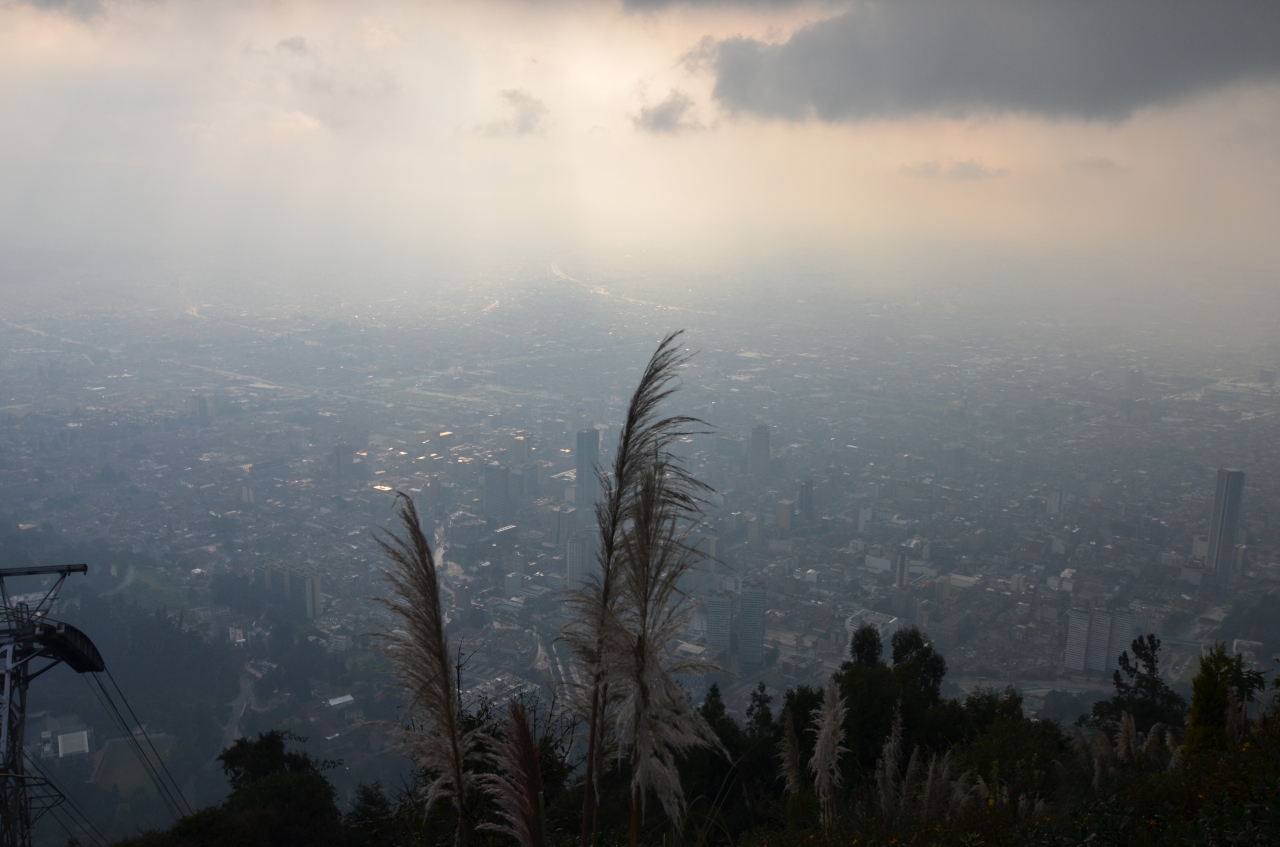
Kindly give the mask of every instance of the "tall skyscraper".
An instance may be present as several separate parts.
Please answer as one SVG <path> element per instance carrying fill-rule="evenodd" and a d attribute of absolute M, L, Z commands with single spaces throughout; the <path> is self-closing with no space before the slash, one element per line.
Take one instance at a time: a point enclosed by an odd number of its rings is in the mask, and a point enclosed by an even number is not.
<path fill-rule="evenodd" d="M 811 521 L 816 520 L 817 516 L 816 505 L 814 499 L 813 483 L 812 480 L 802 480 L 799 484 L 797 503 L 801 518 L 807 521 Z"/>
<path fill-rule="evenodd" d="M 353 473 L 353 451 L 351 446 L 345 442 L 335 445 L 333 459 L 335 479 L 340 481 L 352 479 Z"/>
<path fill-rule="evenodd" d="M 794 513 L 794 503 L 789 500 L 778 501 L 775 510 L 775 522 L 779 531 L 785 533 L 790 532 L 792 525 L 792 520 Z"/>
<path fill-rule="evenodd" d="M 586 583 L 588 576 L 595 568 L 599 542 L 599 537 L 594 531 L 586 530 L 575 534 L 567 544 L 566 553 L 567 587 L 573 589 L 582 587 Z"/>
<path fill-rule="evenodd" d="M 863 507 L 859 510 L 857 526 L 857 531 L 860 533 L 867 531 L 871 526 L 874 516 L 874 512 L 872 507 Z"/>
<path fill-rule="evenodd" d="M 757 586 L 748 586 L 743 588 L 741 593 L 738 636 L 740 666 L 744 668 L 759 668 L 763 663 L 763 643 L 765 624 L 766 598 L 765 588 Z"/>
<path fill-rule="evenodd" d="M 485 466 L 484 476 L 483 509 L 486 517 L 494 517 L 501 521 L 508 520 L 510 509 L 510 494 L 509 490 L 510 480 L 509 470 L 498 462 L 491 462 Z"/>
<path fill-rule="evenodd" d="M 1111 641 L 1112 619 L 1110 615 L 1101 611 L 1095 611 L 1090 614 L 1089 628 L 1089 640 L 1086 655 L 1086 669 L 1092 671 L 1105 670 L 1108 666 L 1108 657 Z"/>
<path fill-rule="evenodd" d="M 1236 560 L 1236 548 L 1240 513 L 1245 477 L 1244 471 L 1235 469 L 1219 469 L 1217 474 L 1215 498 L 1211 520 L 1206 563 L 1206 570 L 1211 574 L 1216 588 L 1220 591 L 1226 590 L 1232 583 Z"/>
<path fill-rule="evenodd" d="M 577 530 L 577 522 L 578 510 L 567 505 L 551 507 L 549 531 L 549 540 L 554 544 L 569 543 Z"/>
<path fill-rule="evenodd" d="M 581 508 L 590 509 L 600 496 L 599 486 L 596 474 L 596 466 L 599 461 L 599 446 L 600 442 L 599 431 L 593 427 L 578 432 L 576 442 L 575 501 Z"/>
<path fill-rule="evenodd" d="M 900 547 L 894 551 L 892 563 L 893 570 L 894 586 L 899 589 L 905 588 L 908 581 L 908 573 L 909 551 L 904 547 Z"/>
<path fill-rule="evenodd" d="M 306 613 L 307 619 L 313 619 L 318 617 L 322 614 L 324 609 L 321 588 L 321 576 L 317 571 L 306 575 L 304 583 Z"/>
<path fill-rule="evenodd" d="M 1087 660 L 1089 629 L 1089 613 L 1079 610 L 1071 610 L 1068 614 L 1068 628 L 1064 662 L 1065 670 L 1073 672 L 1082 672 L 1086 669 Z"/>
<path fill-rule="evenodd" d="M 732 626 L 732 598 L 730 594 L 716 592 L 707 599 L 705 610 L 707 618 L 707 632 L 706 639 L 708 645 L 717 655 L 730 649 Z"/>
<path fill-rule="evenodd" d="M 748 469 L 751 475 L 759 479 L 767 478 L 769 474 L 771 453 L 770 448 L 770 433 L 768 425 L 758 425 L 752 429 L 748 461 Z"/>

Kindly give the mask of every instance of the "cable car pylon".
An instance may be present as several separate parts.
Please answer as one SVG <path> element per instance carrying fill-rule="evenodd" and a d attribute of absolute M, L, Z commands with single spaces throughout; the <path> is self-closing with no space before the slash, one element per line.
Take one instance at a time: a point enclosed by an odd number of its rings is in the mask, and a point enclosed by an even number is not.
<path fill-rule="evenodd" d="M 0 672 L 4 673 L 0 693 L 0 847 L 32 847 L 32 826 L 46 812 L 63 801 L 63 797 L 47 779 L 27 774 L 24 762 L 24 742 L 28 687 L 32 681 L 56 665 L 64 663 L 77 673 L 96 673 L 105 670 L 104 660 L 89 637 L 74 626 L 48 618 L 67 575 L 87 573 L 87 564 L 74 564 L 23 568 L 0 568 Z M 57 581 L 33 604 L 17 601 L 11 594 L 7 581 L 14 577 L 57 575 Z"/>

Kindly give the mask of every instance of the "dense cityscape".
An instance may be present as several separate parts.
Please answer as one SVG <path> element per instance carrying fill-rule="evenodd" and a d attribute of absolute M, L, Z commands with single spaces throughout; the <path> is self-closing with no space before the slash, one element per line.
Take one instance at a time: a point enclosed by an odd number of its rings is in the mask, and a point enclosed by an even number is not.
<path fill-rule="evenodd" d="M 902 626 L 917 625 L 947 658 L 950 686 L 1016 686 L 1026 714 L 1071 720 L 1109 692 L 1117 655 L 1141 632 L 1163 639 L 1167 680 L 1185 689 L 1204 647 L 1220 640 L 1263 670 L 1280 644 L 1248 636 L 1245 614 L 1280 585 L 1274 503 L 1280 476 L 1274 451 L 1280 396 L 1267 361 L 1203 370 L 1153 349 L 1072 341 L 1068 324 L 974 332 L 954 305 L 865 297 L 844 304 L 833 333 L 801 304 L 770 319 L 689 299 L 670 305 L 583 287 L 556 269 L 517 295 L 505 284 L 470 280 L 443 315 L 392 301 L 344 309 L 280 307 L 250 315 L 225 307 L 99 309 L 76 317 L 10 313 L 0 328 L 0 508 L 10 540 L 26 536 L 102 542 L 126 554 L 92 584 L 180 614 L 181 627 L 236 654 L 243 693 L 223 720 L 227 739 L 250 727 L 285 726 L 310 737 L 317 754 L 345 761 L 350 785 L 395 771 L 395 743 L 385 726 L 401 709 L 397 687 L 386 673 L 318 673 L 291 687 L 272 639 L 284 625 L 348 669 L 376 666 L 372 635 L 386 629 L 384 559 L 375 542 L 399 492 L 412 496 L 434 529 L 465 701 L 500 703 L 520 692 L 551 700 L 572 684 L 572 661 L 562 641 L 566 590 L 586 580 L 595 561 L 595 470 L 608 467 L 627 388 L 655 339 L 675 323 L 691 353 L 676 406 L 706 423 L 678 446 L 685 466 L 710 488 L 696 542 L 705 559 L 683 586 L 695 610 L 678 650 L 724 669 L 686 682 L 692 697 L 717 682 L 730 712 L 741 717 L 760 682 L 775 698 L 794 685 L 818 684 L 847 660 L 851 634 L 870 623 L 887 639 Z M 110 727 L 51 707 L 30 716 L 30 748 L 53 761 L 84 759 L 80 779 L 110 780 Z"/>

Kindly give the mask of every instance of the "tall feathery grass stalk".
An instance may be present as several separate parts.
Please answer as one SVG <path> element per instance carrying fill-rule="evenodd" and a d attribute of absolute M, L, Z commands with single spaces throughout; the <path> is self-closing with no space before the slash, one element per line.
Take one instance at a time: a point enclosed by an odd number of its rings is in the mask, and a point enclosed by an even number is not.
<path fill-rule="evenodd" d="M 1165 746 L 1162 736 L 1167 730 L 1163 723 L 1157 722 L 1151 726 L 1140 752 L 1143 761 L 1150 765 L 1159 762 L 1160 750 Z"/>
<path fill-rule="evenodd" d="M 927 825 L 931 825 L 940 821 L 945 813 L 948 800 L 952 789 L 950 751 L 939 757 L 936 753 L 932 755 L 918 803 L 919 819 Z"/>
<path fill-rule="evenodd" d="M 424 792 L 424 815 L 441 799 L 450 798 L 457 814 L 456 845 L 467 847 L 474 827 L 469 804 L 474 778 L 470 767 L 480 742 L 480 732 L 462 728 L 459 694 L 454 681 L 440 600 L 440 590 L 433 554 L 411 497 L 398 494 L 398 511 L 401 533 L 388 531 L 377 536 L 377 543 L 394 567 L 385 572 L 392 589 L 392 597 L 377 600 L 399 620 L 394 628 L 383 634 L 381 648 L 391 661 L 396 677 L 408 696 L 411 723 L 417 730 L 405 730 L 404 741 L 416 763 L 432 777 Z"/>
<path fill-rule="evenodd" d="M 1165 737 L 1167 747 L 1170 753 L 1170 759 L 1167 767 L 1169 771 L 1174 771 L 1180 768 L 1185 761 L 1186 755 L 1184 744 L 1180 744 L 1176 739 L 1174 733 L 1170 730 L 1166 730 Z"/>
<path fill-rule="evenodd" d="M 899 788 L 899 797 L 900 811 L 910 813 L 910 803 L 915 796 L 920 784 L 924 763 L 919 746 L 915 745 L 909 758 L 905 774 Z"/>
<path fill-rule="evenodd" d="M 1102 729 L 1096 730 L 1091 743 L 1092 762 L 1094 767 L 1093 785 L 1095 789 L 1102 787 L 1111 772 L 1115 757 L 1113 742 L 1109 735 Z"/>
<path fill-rule="evenodd" d="M 677 680 L 681 675 L 700 675 L 716 669 L 712 663 L 678 657 L 673 648 L 688 623 L 691 609 L 678 584 L 701 557 L 688 542 L 692 513 L 683 498 L 669 487 L 680 484 L 663 458 L 655 455 L 642 469 L 636 487 L 629 524 L 621 539 L 622 601 L 607 632 L 606 651 L 611 657 L 610 683 L 618 697 L 617 730 L 621 753 L 628 756 L 631 767 L 631 800 L 630 843 L 636 847 L 644 802 L 649 792 L 655 793 L 669 819 L 678 825 L 684 810 L 684 798 L 677 765 L 678 756 L 699 746 L 723 750 L 718 738 L 695 708 Z"/>
<path fill-rule="evenodd" d="M 1137 758 L 1138 754 L 1137 734 L 1135 722 L 1132 715 L 1128 712 L 1123 712 L 1121 720 L 1119 730 L 1114 741 L 1115 753 L 1117 759 L 1122 763 L 1130 762 Z"/>
<path fill-rule="evenodd" d="M 678 370 L 690 357 L 680 351 L 680 331 L 664 337 L 649 361 L 630 400 L 610 472 L 598 471 L 601 497 L 594 507 L 599 540 L 597 556 L 599 571 L 590 575 L 584 587 L 570 592 L 568 603 L 573 622 L 562 632 L 575 657 L 575 678 L 580 680 L 579 709 L 585 720 L 586 739 L 585 784 L 580 845 L 586 847 L 594 841 L 599 777 L 606 751 L 614 699 L 610 694 L 606 652 L 607 632 L 616 613 L 622 587 L 618 572 L 618 553 L 625 527 L 630 516 L 640 474 L 649 461 L 669 455 L 669 446 L 679 437 L 695 432 L 701 421 L 685 415 L 661 416 L 659 407 L 678 390 Z M 666 492 L 682 509 L 694 509 L 699 492 L 705 488 L 680 468 L 672 468 L 673 476 Z"/>
<path fill-rule="evenodd" d="M 899 804 L 899 793 L 900 761 L 902 753 L 902 727 L 901 704 L 896 707 L 890 733 L 886 738 L 876 769 L 875 776 L 882 813 L 887 817 L 891 817 L 895 812 Z"/>
<path fill-rule="evenodd" d="M 795 729 L 794 722 L 790 709 L 784 709 L 782 716 L 784 734 L 778 745 L 778 756 L 781 766 L 781 772 L 785 785 L 785 793 L 792 797 L 798 797 L 803 788 L 803 778 L 798 739 Z"/>
<path fill-rule="evenodd" d="M 498 769 L 497 773 L 485 774 L 479 777 L 480 789 L 494 800 L 501 823 L 483 823 L 479 829 L 510 835 L 521 847 L 546 847 L 544 796 L 541 768 L 540 746 L 523 702 L 517 698 L 511 698 L 502 729 L 502 738 L 486 738 L 490 762 Z"/>
<path fill-rule="evenodd" d="M 847 710 L 834 679 L 830 679 L 826 688 L 822 704 L 813 711 L 815 726 L 811 731 L 815 733 L 815 746 L 810 765 L 820 806 L 823 826 L 829 832 L 834 825 L 836 816 L 835 793 L 841 782 L 839 763 L 840 756 L 848 750 L 842 745 L 845 738 L 844 722 Z"/>

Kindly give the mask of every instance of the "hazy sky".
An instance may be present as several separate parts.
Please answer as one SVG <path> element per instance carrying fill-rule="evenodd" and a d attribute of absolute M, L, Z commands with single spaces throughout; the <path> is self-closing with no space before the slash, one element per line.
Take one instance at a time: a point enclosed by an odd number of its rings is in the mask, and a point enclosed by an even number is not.
<path fill-rule="evenodd" d="M 1273 277 L 1280 268 L 1280 3 L 1171 0 L 887 0 L 833 3 L 743 2 L 235 2 L 185 0 L 0 2 L 0 250 L 209 252 L 268 257 L 283 263 L 379 257 L 410 264 L 436 254 L 588 255 L 621 266 L 641 255 L 670 268 L 712 268 L 792 255 L 821 255 L 884 268 L 907 265 L 943 268 L 970 256 L 1031 258 L 1045 266 L 1095 265 Z"/>

